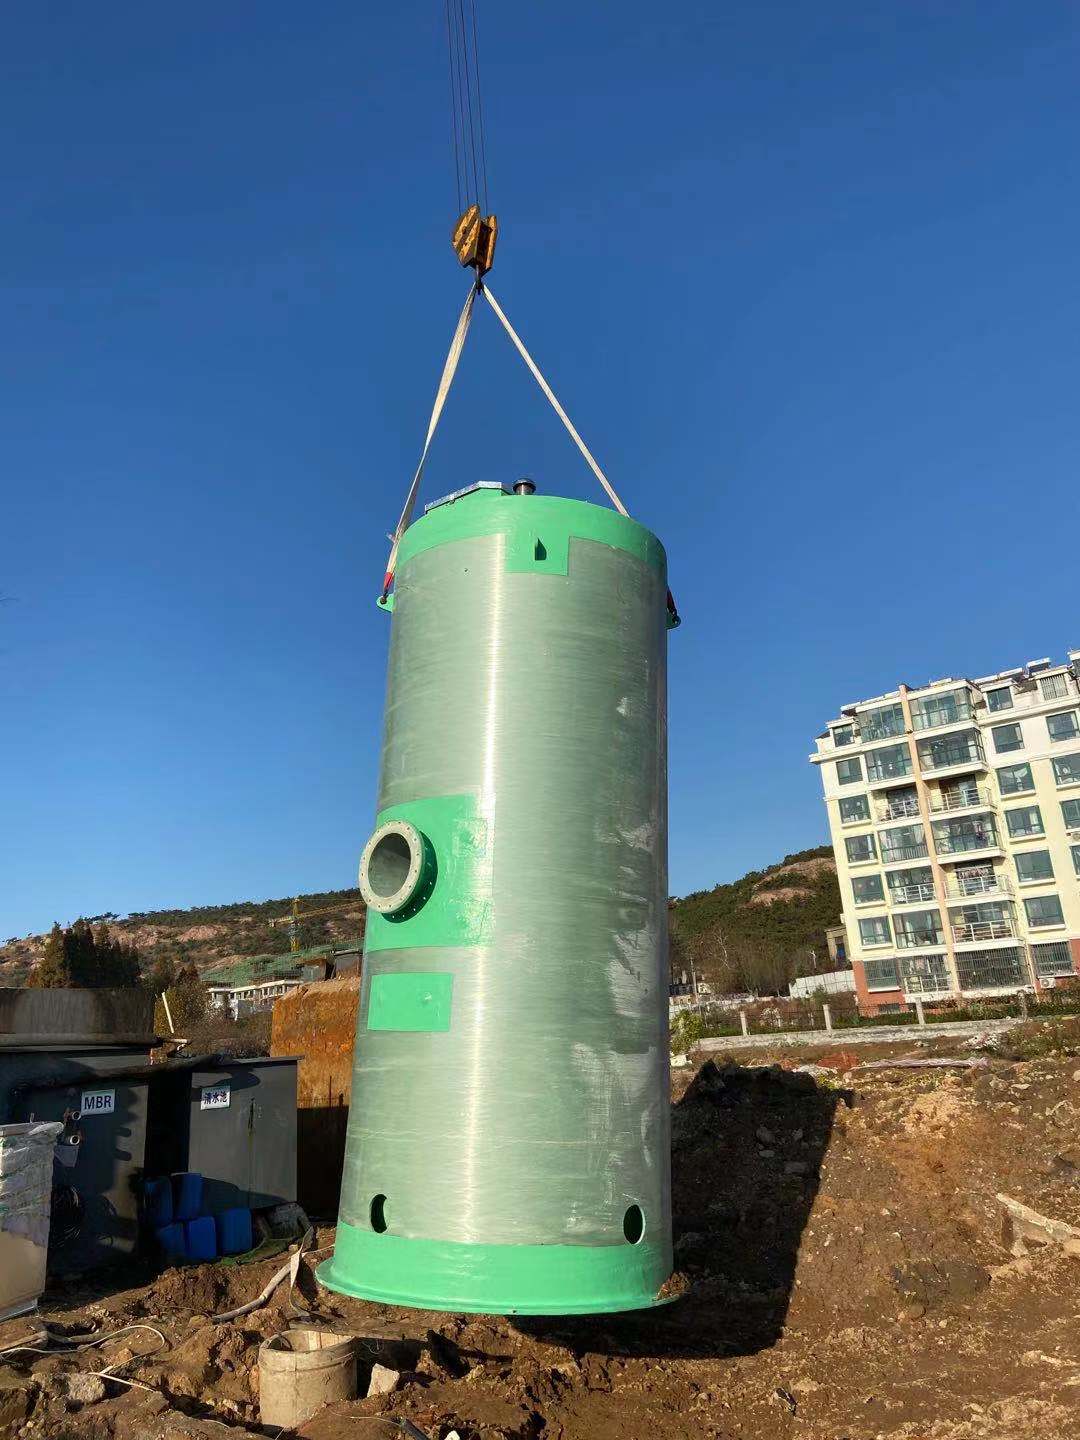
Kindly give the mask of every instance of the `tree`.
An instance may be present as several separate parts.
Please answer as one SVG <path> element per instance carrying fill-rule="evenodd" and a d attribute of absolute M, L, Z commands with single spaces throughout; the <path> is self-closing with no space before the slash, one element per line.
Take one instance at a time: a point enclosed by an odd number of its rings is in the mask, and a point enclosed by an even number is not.
<path fill-rule="evenodd" d="M 159 995 L 175 985 L 177 977 L 177 971 L 171 959 L 167 957 L 160 957 L 155 962 L 146 976 L 145 982 L 155 995 Z"/>
<path fill-rule="evenodd" d="M 72 978 L 69 957 L 65 950 L 64 935 L 59 924 L 54 922 L 44 945 L 43 958 L 31 976 L 30 985 L 37 988 L 69 988 L 75 983 Z"/>
<path fill-rule="evenodd" d="M 55 923 L 45 943 L 43 958 L 30 982 L 38 988 L 129 988 L 140 983 L 141 969 L 138 952 L 134 946 L 113 938 L 106 924 L 100 925 L 96 932 L 85 919 L 81 918 L 65 930 Z"/>
<path fill-rule="evenodd" d="M 188 1026 L 204 1021 L 207 1017 L 209 1006 L 209 994 L 193 965 L 187 965 L 177 973 L 173 987 L 169 990 L 169 1001 L 174 1023 Z"/>

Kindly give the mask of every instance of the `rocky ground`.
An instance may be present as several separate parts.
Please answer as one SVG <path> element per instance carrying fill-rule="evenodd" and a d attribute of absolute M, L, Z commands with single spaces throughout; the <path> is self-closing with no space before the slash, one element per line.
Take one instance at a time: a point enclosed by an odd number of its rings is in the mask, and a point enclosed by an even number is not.
<path fill-rule="evenodd" d="M 355 1440 L 398 1433 L 406 1419 L 425 1436 L 518 1440 L 707 1440 L 1073 1440 L 1080 1435 L 1080 1254 L 1063 1229 L 1055 1240 L 1008 1223 L 1002 1193 L 1065 1225 L 1080 1226 L 1080 1034 L 1075 1027 L 1033 1027 L 1006 1042 L 1007 1053 L 950 1050 L 945 1041 L 813 1058 L 819 1069 L 798 1072 L 799 1056 L 784 1051 L 783 1066 L 712 1061 L 677 1074 L 674 1089 L 673 1199 L 680 1299 L 639 1315 L 536 1321 L 427 1314 L 348 1301 L 318 1290 L 306 1261 L 292 1302 L 318 1311 L 322 1323 L 360 1338 L 362 1389 L 375 1363 L 388 1392 L 322 1409 L 300 1428 L 305 1440 Z M 260 1420 L 256 1363 L 258 1343 L 290 1322 L 287 1286 L 266 1306 L 235 1322 L 213 1325 L 208 1317 L 259 1293 L 281 1258 L 249 1266 L 204 1266 L 53 1288 L 41 1314 L 61 1331 L 104 1334 L 130 1324 L 150 1325 L 80 1352 L 0 1354 L 0 1433 L 35 1440 L 126 1440 L 280 1433 Z M 862 1068 L 870 1061 L 933 1056 L 978 1060 L 961 1068 Z M 35 1320 L 0 1325 L 0 1348 L 33 1334 Z M 137 1386 L 89 1373 L 108 1369 Z"/>

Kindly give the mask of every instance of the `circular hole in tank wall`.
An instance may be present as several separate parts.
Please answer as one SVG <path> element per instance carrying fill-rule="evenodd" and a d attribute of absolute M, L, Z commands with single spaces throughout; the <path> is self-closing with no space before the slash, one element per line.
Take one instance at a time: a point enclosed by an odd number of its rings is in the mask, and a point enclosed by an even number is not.
<path fill-rule="evenodd" d="M 382 899 L 390 899 L 402 889 L 409 878 L 413 860 L 412 852 L 405 836 L 396 832 L 389 832 L 381 838 L 372 851 L 368 861 L 367 878 L 372 890 Z"/>
<path fill-rule="evenodd" d="M 623 1225 L 624 1236 L 628 1243 L 636 1244 L 643 1238 L 645 1227 L 645 1219 L 642 1209 L 637 1204 L 633 1204 L 625 1211 Z"/>
<path fill-rule="evenodd" d="M 369 1210 L 369 1217 L 372 1230 L 377 1233 L 384 1233 L 387 1229 L 386 1205 L 387 1197 L 381 1193 L 372 1198 Z"/>

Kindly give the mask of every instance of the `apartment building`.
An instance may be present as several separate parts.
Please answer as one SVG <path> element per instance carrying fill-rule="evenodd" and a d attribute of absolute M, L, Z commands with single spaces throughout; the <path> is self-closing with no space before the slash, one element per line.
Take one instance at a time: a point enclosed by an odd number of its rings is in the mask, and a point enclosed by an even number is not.
<path fill-rule="evenodd" d="M 1080 975 L 1080 650 L 1072 650 L 1062 665 L 1045 659 L 977 680 L 948 678 L 843 706 L 818 741 L 810 761 L 820 768 L 860 1009 L 868 1013 L 906 1008 L 917 998 L 929 1002 L 962 996 L 973 998 L 1048 987 Z"/>

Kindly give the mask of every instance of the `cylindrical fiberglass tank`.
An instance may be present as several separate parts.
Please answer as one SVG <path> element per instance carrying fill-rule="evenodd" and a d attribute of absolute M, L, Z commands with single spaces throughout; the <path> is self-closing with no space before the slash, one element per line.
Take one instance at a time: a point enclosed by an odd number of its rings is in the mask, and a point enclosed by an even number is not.
<path fill-rule="evenodd" d="M 334 1290 L 369 1299 L 442 1310 L 550 1314 L 614 1311 L 652 1305 L 671 1270 L 669 1148 L 666 773 L 666 560 L 656 536 L 617 512 L 587 503 L 478 486 L 440 503 L 404 533 L 397 562 L 377 824 L 362 856 L 361 877 L 368 913 L 349 1126 L 335 1255 L 318 1274 Z"/>

